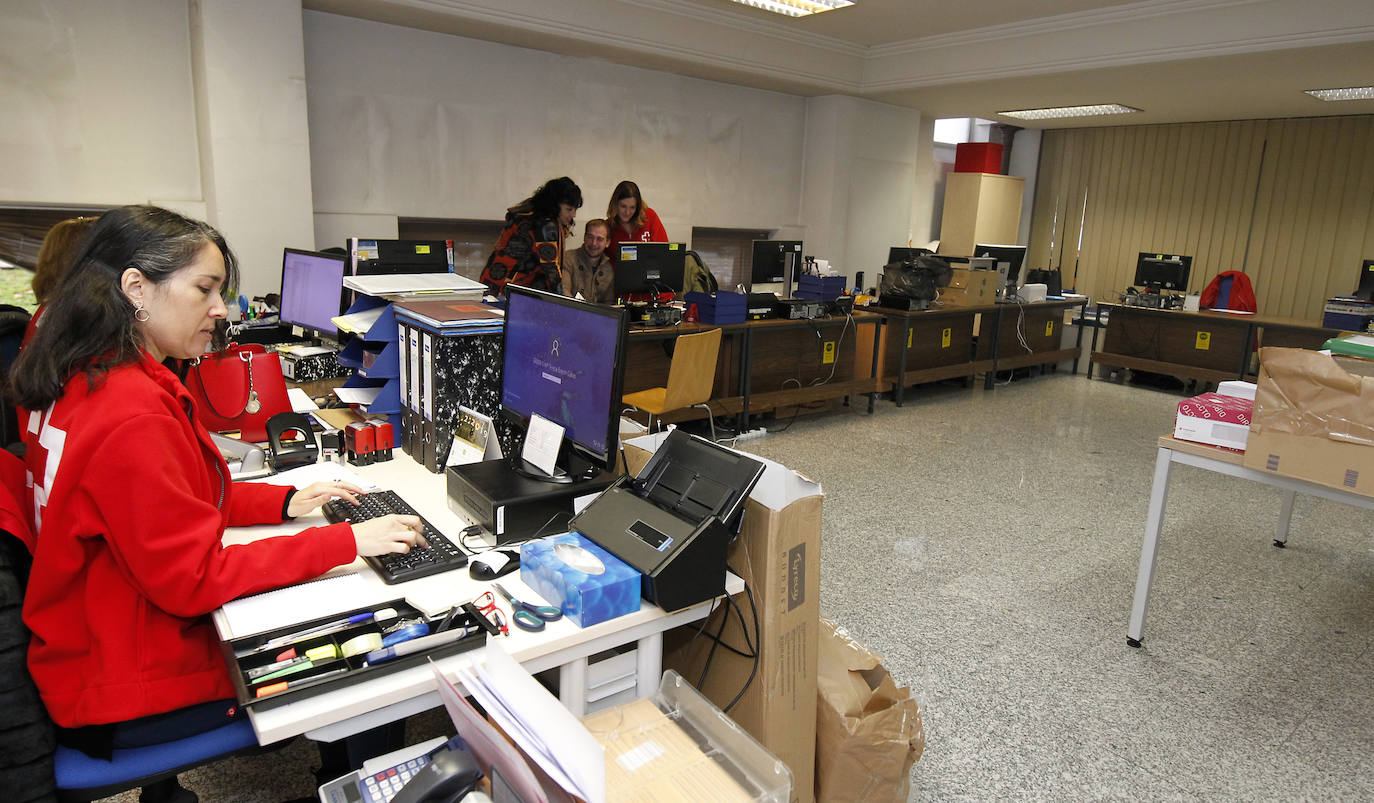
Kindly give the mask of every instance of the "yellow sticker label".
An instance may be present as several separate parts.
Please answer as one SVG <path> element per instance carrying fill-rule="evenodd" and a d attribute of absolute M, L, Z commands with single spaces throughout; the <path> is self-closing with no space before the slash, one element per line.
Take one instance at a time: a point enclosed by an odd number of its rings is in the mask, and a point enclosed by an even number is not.
<path fill-rule="evenodd" d="M 909 350 L 913 346 L 914 330 L 908 329 L 906 346 Z"/>
<path fill-rule="evenodd" d="M 673 251 L 679 250 L 681 244 L 675 243 L 670 243 L 668 250 Z"/>
<path fill-rule="evenodd" d="M 835 361 L 836 343 L 835 341 L 827 341 L 823 343 L 822 364 L 830 364 Z"/>
<path fill-rule="evenodd" d="M 1209 350 L 1210 344 L 1210 332 L 1204 331 L 1197 331 L 1196 336 L 1195 349 L 1200 350 Z"/>
<path fill-rule="evenodd" d="M 947 348 L 951 345 L 952 335 L 952 328 L 945 328 L 942 330 L 941 341 L 941 348 Z"/>
<path fill-rule="evenodd" d="M 1046 321 L 1045 337 L 1049 337 L 1053 335 L 1054 327 L 1054 321 Z"/>
<path fill-rule="evenodd" d="M 431 253 L 431 247 L 428 245 L 415 245 L 415 252 L 418 254 L 427 254 Z"/>

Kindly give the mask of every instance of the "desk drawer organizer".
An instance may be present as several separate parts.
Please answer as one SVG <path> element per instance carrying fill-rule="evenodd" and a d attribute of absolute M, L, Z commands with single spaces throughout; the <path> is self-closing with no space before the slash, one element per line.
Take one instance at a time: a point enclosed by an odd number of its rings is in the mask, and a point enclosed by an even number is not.
<path fill-rule="evenodd" d="M 488 635 L 498 635 L 499 631 L 470 603 L 463 603 L 449 629 L 465 627 L 472 632 L 457 640 L 444 643 L 427 650 L 370 665 L 366 665 L 366 652 L 344 658 L 343 645 L 353 639 L 371 634 L 380 636 L 400 623 L 421 622 L 432 633 L 447 614 L 430 619 L 401 598 L 221 643 L 221 651 L 228 666 L 238 702 L 243 706 L 264 709 L 337 689 L 345 685 L 392 673 L 427 661 L 484 646 Z M 318 632 L 321 626 L 388 609 L 396 610 L 397 617 L 379 620 L 371 619 Z M 299 665 L 282 663 L 292 659 L 282 657 L 293 650 L 297 660 L 312 652 L 326 655 L 318 660 L 309 659 L 310 668 L 294 670 L 284 675 L 279 671 Z M 273 644 L 294 634 L 302 634 L 298 640 Z M 260 691 L 268 688 L 274 689 L 260 697 Z"/>

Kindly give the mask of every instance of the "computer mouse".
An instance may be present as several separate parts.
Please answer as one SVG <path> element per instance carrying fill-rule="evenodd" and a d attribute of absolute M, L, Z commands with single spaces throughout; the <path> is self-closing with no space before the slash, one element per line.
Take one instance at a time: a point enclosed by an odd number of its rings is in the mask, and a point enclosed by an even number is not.
<path fill-rule="evenodd" d="M 506 549 L 485 551 L 473 556 L 469 563 L 469 574 L 473 579 L 487 581 L 499 578 L 519 568 L 520 564 L 520 556 L 518 551 Z"/>

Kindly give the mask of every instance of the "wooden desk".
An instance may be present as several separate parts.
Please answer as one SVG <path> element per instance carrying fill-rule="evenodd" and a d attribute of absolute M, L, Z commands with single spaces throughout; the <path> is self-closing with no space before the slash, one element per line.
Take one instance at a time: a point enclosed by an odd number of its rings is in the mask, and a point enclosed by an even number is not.
<path fill-rule="evenodd" d="M 1102 350 L 1096 350 L 1096 330 L 1087 377 L 1092 378 L 1094 364 L 1156 372 L 1186 379 L 1215 383 L 1249 377 L 1252 354 L 1257 340 L 1264 345 L 1320 349 L 1322 342 L 1343 332 L 1298 319 L 1203 310 L 1198 312 L 1157 309 L 1116 304 L 1098 304 L 1098 320 L 1105 309 L 1108 313 Z"/>
<path fill-rule="evenodd" d="M 671 343 L 679 336 L 719 327 L 723 334 L 710 406 L 713 415 L 734 415 L 739 418 L 738 431 L 747 431 L 750 414 L 861 394 L 869 394 L 868 412 L 873 412 L 877 388 L 872 378 L 874 367 L 866 364 L 855 344 L 868 338 L 869 326 L 875 343 L 880 333 L 881 316 L 862 311 L 849 315 L 806 320 L 769 319 L 722 325 L 684 323 L 669 327 L 631 327 L 623 392 L 627 393 L 666 385 L 671 360 Z M 705 417 L 702 411 L 690 408 L 666 414 L 662 420 L 669 422 Z"/>
<path fill-rule="evenodd" d="M 881 360 L 875 359 L 879 387 L 892 390 L 894 403 L 902 407 L 906 386 L 984 373 L 986 389 L 992 387 L 995 371 L 1072 360 L 1076 361 L 1081 349 L 1081 329 L 1074 349 L 1059 348 L 1064 308 L 1085 306 L 1088 299 L 1067 299 L 1025 304 L 1008 303 L 972 306 L 948 306 L 914 312 L 874 306 L 869 309 L 883 316 L 886 332 L 881 345 Z M 1020 342 L 1024 335 L 1029 351 Z"/>
<path fill-rule="evenodd" d="M 1158 449 L 1139 566 L 1126 642 L 1133 647 L 1142 647 L 1145 622 L 1172 466 L 1177 463 L 1278 487 L 1282 492 L 1280 512 L 1273 540 L 1275 546 L 1282 547 L 1286 545 L 1295 495 L 1301 493 L 1374 510 L 1374 498 L 1336 489 L 1330 487 L 1244 467 L 1241 453 L 1164 436 L 1158 440 Z"/>
<path fill-rule="evenodd" d="M 645 601 L 638 611 L 591 627 L 579 628 L 566 618 L 548 624 L 543 632 L 531 633 L 512 626 L 508 635 L 500 637 L 506 650 L 532 673 L 559 668 L 561 700 L 579 717 L 586 711 L 589 657 L 626 644 L 635 644 L 634 686 L 644 695 L 657 688 L 661 675 L 662 632 L 707 617 L 716 602 L 710 601 L 669 613 Z M 430 666 L 424 664 L 264 710 L 247 709 L 260 744 L 266 745 L 301 734 L 318 741 L 332 741 L 441 705 Z M 348 470 L 381 487 L 397 490 L 424 518 L 454 542 L 469 520 L 449 509 L 444 475 L 430 472 L 397 450 L 394 460 L 365 467 L 346 466 Z M 367 585 L 364 591 L 346 603 L 342 610 L 383 603 L 416 591 L 446 596 L 455 603 L 469 600 L 489 589 L 491 584 L 471 579 L 464 568 L 395 585 L 386 585 L 361 558 L 348 567 L 334 570 L 328 574 L 356 571 Z M 325 524 L 324 516 L 317 512 L 288 523 L 229 529 L 225 544 L 241 543 Z M 502 578 L 501 584 L 522 599 L 542 600 L 516 573 Z M 451 678 L 457 667 L 481 655 L 480 649 L 440 659 L 436 664 Z M 212 617 L 221 639 L 227 640 L 249 634 L 233 632 L 221 608 Z M 727 594 L 743 592 L 743 582 L 732 574 L 726 577 Z M 291 624 L 290 614 L 284 611 L 281 625 Z"/>

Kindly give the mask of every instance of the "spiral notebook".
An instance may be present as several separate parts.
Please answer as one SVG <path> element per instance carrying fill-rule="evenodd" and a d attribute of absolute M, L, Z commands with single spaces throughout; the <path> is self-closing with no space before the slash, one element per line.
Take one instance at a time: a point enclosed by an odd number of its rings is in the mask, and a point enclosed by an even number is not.
<path fill-rule="evenodd" d="M 222 609 L 230 631 L 229 638 L 235 639 L 288 625 L 324 617 L 357 607 L 359 599 L 367 597 L 368 582 L 356 572 L 322 578 L 233 600 L 225 604 Z"/>

